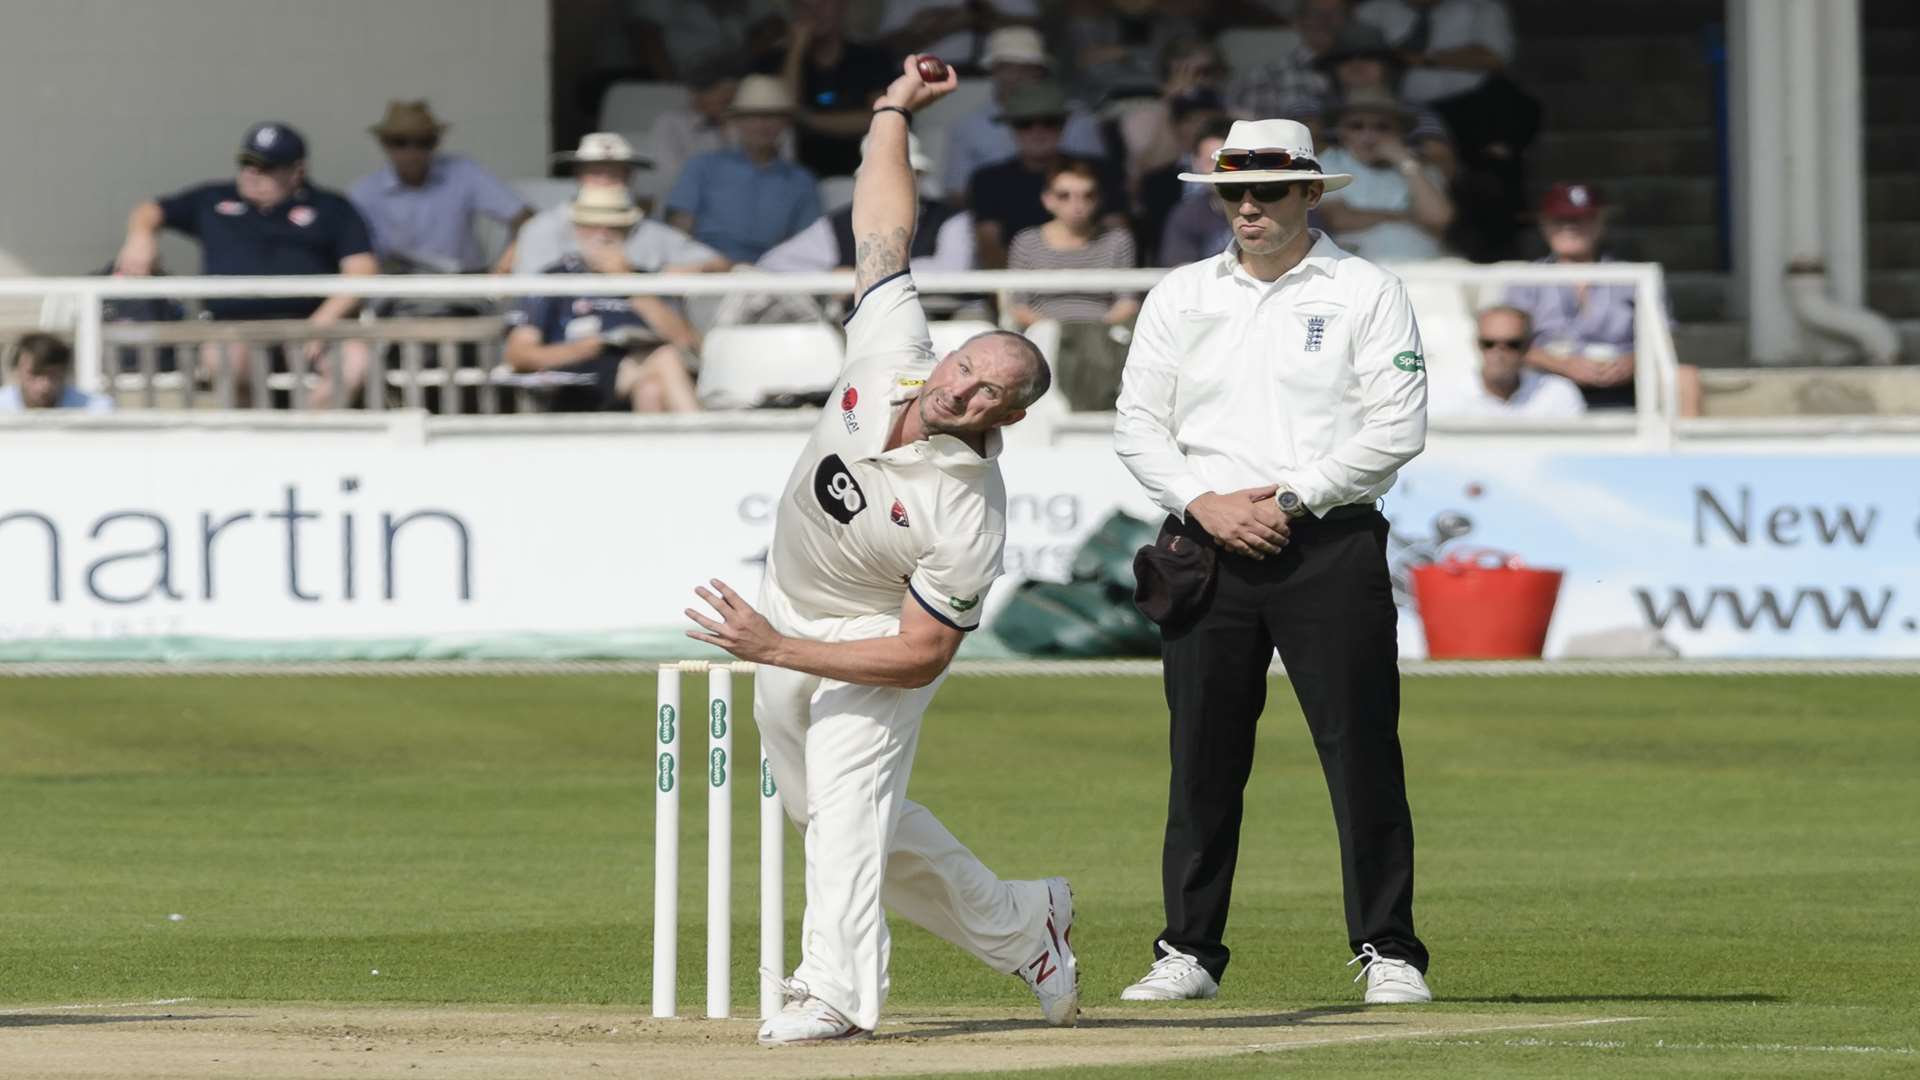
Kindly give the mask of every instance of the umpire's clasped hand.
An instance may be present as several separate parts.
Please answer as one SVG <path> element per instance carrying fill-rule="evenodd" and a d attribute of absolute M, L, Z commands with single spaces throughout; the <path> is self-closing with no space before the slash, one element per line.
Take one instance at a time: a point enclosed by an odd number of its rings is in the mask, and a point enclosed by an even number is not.
<path fill-rule="evenodd" d="M 1290 528 L 1286 517 L 1274 499 L 1279 487 L 1270 484 L 1221 494 L 1210 492 L 1195 498 L 1187 507 L 1187 519 L 1199 523 L 1219 545 L 1234 553 L 1257 559 L 1277 554 L 1290 540 Z"/>

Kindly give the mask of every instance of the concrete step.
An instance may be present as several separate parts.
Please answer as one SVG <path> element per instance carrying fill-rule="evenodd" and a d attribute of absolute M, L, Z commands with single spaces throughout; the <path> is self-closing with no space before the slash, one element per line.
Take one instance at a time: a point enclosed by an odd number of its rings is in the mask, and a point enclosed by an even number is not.
<path fill-rule="evenodd" d="M 1618 131 L 1544 131 L 1532 150 L 1529 161 L 1534 175 L 1546 179 L 1573 177 L 1596 183 L 1619 177 L 1664 176 L 1712 176 L 1717 168 L 1712 130 L 1703 126 L 1662 130 Z"/>
<path fill-rule="evenodd" d="M 1711 371 L 1702 374 L 1702 415 L 1713 417 L 1839 416 L 1913 416 L 1920 413 L 1920 368 L 1906 366 L 1882 367 L 1854 366 L 1777 367 Z"/>
<path fill-rule="evenodd" d="M 1720 269 L 1718 231 L 1715 226 L 1643 226 L 1616 224 L 1609 229 L 1609 240 L 1616 256 L 1622 260 L 1659 262 L 1670 271 L 1703 271 Z"/>
<path fill-rule="evenodd" d="M 1881 222 L 1870 223 L 1867 232 L 1868 265 L 1870 270 L 1896 270 L 1920 268 L 1920 222 Z"/>
<path fill-rule="evenodd" d="M 1754 367 L 1748 345 L 1748 332 L 1744 323 L 1720 321 L 1676 324 L 1673 329 L 1677 357 L 1681 363 L 1691 364 L 1710 370 Z M 1911 370 L 1920 365 L 1920 319 L 1895 319 L 1895 327 L 1903 344 L 1898 367 Z"/>
<path fill-rule="evenodd" d="M 1609 81 L 1603 84 L 1563 82 L 1544 83 L 1529 88 L 1542 101 L 1544 128 L 1560 131 L 1589 130 L 1613 131 L 1711 126 L 1713 119 L 1710 89 L 1704 76 L 1695 80 L 1672 78 L 1662 70 L 1657 81 Z"/>
<path fill-rule="evenodd" d="M 1697 77 L 1704 86 L 1709 71 L 1703 38 L 1694 34 L 1533 37 L 1523 40 L 1512 68 L 1515 78 L 1530 88 L 1540 89 L 1552 84 L 1572 82 L 1630 82 L 1649 71 L 1659 72 L 1664 80 L 1685 81 Z"/>
<path fill-rule="evenodd" d="M 1508 6 L 1516 33 L 1522 43 L 1536 37 L 1616 36 L 1627 30 L 1647 34 L 1691 34 L 1724 18 L 1724 0 L 1606 0 L 1602 3 L 1577 3 L 1566 0 L 1509 0 Z"/>

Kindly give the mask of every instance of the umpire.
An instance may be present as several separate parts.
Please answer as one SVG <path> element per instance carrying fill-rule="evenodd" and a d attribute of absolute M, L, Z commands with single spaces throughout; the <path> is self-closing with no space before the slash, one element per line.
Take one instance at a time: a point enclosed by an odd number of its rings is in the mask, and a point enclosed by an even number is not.
<path fill-rule="evenodd" d="M 1425 443 L 1426 380 L 1421 342 L 1404 286 L 1393 275 L 1340 249 L 1306 223 L 1309 210 L 1353 177 L 1321 172 L 1307 128 L 1291 120 L 1235 122 L 1210 174 L 1181 174 L 1181 180 L 1210 184 L 1232 226 L 1232 241 L 1221 255 L 1175 269 L 1146 297 L 1124 371 L 1115 440 L 1119 458 L 1170 516 L 1156 544 L 1137 561 L 1142 609 L 1162 625 L 1172 768 L 1162 864 L 1166 920 L 1150 971 L 1121 995 L 1137 1002 L 1213 997 L 1230 959 L 1223 943 L 1257 723 L 1264 705 L 1270 659 L 1277 648 L 1309 725 L 1328 783 L 1339 840 L 1350 945 L 1366 977 L 1368 1003 L 1429 1001 L 1426 951 L 1413 926 L 1413 834 L 1399 741 L 1396 618 L 1385 555 L 1388 526 L 1376 503 Z"/>

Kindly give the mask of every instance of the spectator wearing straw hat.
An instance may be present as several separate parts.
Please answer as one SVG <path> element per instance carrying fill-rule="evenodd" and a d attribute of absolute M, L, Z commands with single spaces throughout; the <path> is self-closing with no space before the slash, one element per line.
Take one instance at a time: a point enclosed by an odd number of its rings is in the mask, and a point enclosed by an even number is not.
<path fill-rule="evenodd" d="M 386 265 L 446 272 L 482 270 L 483 256 L 473 230 L 475 216 L 489 217 L 505 224 L 511 238 L 535 213 L 511 187 L 487 169 L 466 157 L 436 152 L 448 126 L 435 117 L 426 101 L 390 101 L 380 122 L 369 128 L 388 158 L 388 164 L 353 183 L 347 194 L 368 223 L 375 251 Z M 504 255 L 496 268 L 504 271 L 512 264 Z"/>
<path fill-rule="evenodd" d="M 664 201 L 668 223 L 739 262 L 751 262 L 822 215 L 815 175 L 800 165 L 779 159 L 780 139 L 790 130 L 796 105 L 786 84 L 772 76 L 750 75 L 743 79 L 729 109 L 729 126 L 738 145 L 729 149 L 707 153 L 690 160 Z"/>
<path fill-rule="evenodd" d="M 731 261 L 710 247 L 667 225 L 643 218 L 628 233 L 626 255 L 630 265 L 642 272 L 710 272 L 730 269 Z M 554 160 L 571 168 L 579 185 L 577 193 L 592 188 L 610 188 L 629 192 L 634 170 L 650 167 L 648 160 L 635 152 L 627 140 L 616 132 L 595 132 L 583 136 L 576 150 L 556 154 Z M 579 249 L 569 204 L 560 204 L 538 213 L 523 226 L 507 258 L 514 273 L 538 273 Z"/>
<path fill-rule="evenodd" d="M 1018 151 L 1014 130 L 1004 114 L 1008 102 L 1017 88 L 1047 80 L 1054 63 L 1039 32 L 1030 27 L 1004 27 L 987 35 L 984 61 L 991 87 L 992 100 L 958 120 L 949 130 L 941 177 L 941 194 L 951 202 L 964 204 L 973 174 L 981 168 L 1014 157 Z M 1065 152 L 1089 159 L 1100 159 L 1108 153 L 1097 121 L 1086 110 L 1069 102 L 1064 116 L 1060 145 Z"/>
<path fill-rule="evenodd" d="M 212 181 L 136 206 L 129 216 L 125 240 L 115 262 L 115 272 L 131 276 L 151 275 L 157 256 L 157 233 L 164 227 L 196 238 L 202 249 L 202 272 L 209 276 L 374 275 L 380 270 L 363 217 L 345 196 L 308 183 L 307 144 L 299 131 L 283 122 L 267 121 L 249 127 L 238 154 L 238 176 L 232 181 Z M 210 298 L 203 303 L 209 315 L 220 320 L 302 320 L 315 327 L 331 327 L 357 310 L 359 298 L 343 294 L 330 297 Z M 228 373 L 243 395 L 253 365 L 246 345 L 208 346 L 201 351 L 202 374 Z M 372 356 L 362 342 L 342 342 L 344 380 L 350 392 L 361 384 Z M 309 399 L 317 404 L 330 403 L 330 388 L 324 386 Z M 325 350 L 316 342 L 304 350 L 308 361 L 318 360 Z"/>
<path fill-rule="evenodd" d="M 1411 111 L 1390 95 L 1378 90 L 1363 90 L 1348 96 L 1335 110 L 1333 129 L 1340 143 L 1321 158 L 1326 168 L 1352 174 L 1355 182 L 1338 193 L 1330 192 L 1319 209 L 1335 239 L 1347 249 L 1368 259 L 1430 259 L 1446 254 L 1441 241 L 1455 214 L 1443 175 L 1414 155 L 1405 140 L 1414 120 Z"/>
<path fill-rule="evenodd" d="M 546 372 L 575 376 L 559 389 L 554 404 L 558 411 L 692 412 L 699 409 L 689 368 L 699 352 L 700 336 L 674 307 L 658 296 L 543 296 L 528 298 L 508 314 L 505 360 L 513 370 L 526 374 Z M 554 274 L 629 274 L 636 270 L 625 254 L 631 233 L 643 217 L 623 185 L 584 186 L 568 208 L 578 248 L 545 270 Z"/>

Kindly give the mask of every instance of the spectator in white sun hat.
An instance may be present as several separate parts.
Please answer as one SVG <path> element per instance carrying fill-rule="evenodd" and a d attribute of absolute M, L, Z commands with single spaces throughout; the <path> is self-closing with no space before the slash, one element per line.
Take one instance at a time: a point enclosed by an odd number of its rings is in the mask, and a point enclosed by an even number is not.
<path fill-rule="evenodd" d="M 1054 64 L 1038 31 L 1028 27 L 1005 27 L 987 36 L 984 62 L 992 88 L 992 100 L 956 122 L 950 130 L 940 179 L 942 195 L 954 204 L 964 204 L 972 175 L 982 167 L 1017 156 L 1018 149 L 1013 130 L 1004 117 L 1004 107 L 1017 88 L 1047 80 Z M 1067 153 L 1096 159 L 1106 157 L 1106 148 L 1096 119 L 1083 108 L 1069 102 L 1060 147 Z"/>
<path fill-rule="evenodd" d="M 641 272 L 710 272 L 730 269 L 731 262 L 714 249 L 662 223 L 642 219 L 627 236 L 626 259 Z M 628 192 L 635 170 L 651 167 L 649 160 L 638 154 L 623 136 L 609 131 L 585 134 L 575 150 L 554 155 L 557 163 L 570 164 L 579 185 L 575 196 L 589 189 L 606 188 Z M 504 259 L 515 273 L 543 273 L 564 257 L 579 251 L 570 203 L 550 207 L 526 221 Z"/>
<path fill-rule="evenodd" d="M 1233 223 L 1233 243 L 1216 257 L 1173 269 L 1150 291 L 1138 318 L 1116 409 L 1115 448 L 1123 464 L 1170 517 L 1140 560 L 1141 610 L 1160 624 L 1172 763 L 1161 875 L 1166 927 L 1142 944 L 1152 963 L 1122 1000 L 1163 1001 L 1214 997 L 1229 963 L 1225 935 L 1247 784 L 1273 655 L 1279 652 L 1320 756 L 1339 835 L 1350 963 L 1363 963 L 1368 1004 L 1431 1001 L 1424 976 L 1429 953 L 1413 928 L 1414 842 L 1400 741 L 1397 613 L 1387 579 L 1387 523 L 1378 506 L 1400 469 L 1424 449 L 1427 395 L 1423 348 L 1405 286 L 1393 275 L 1339 247 L 1308 223 L 1308 210 L 1355 178 L 1324 171 L 1305 125 L 1284 118 L 1234 123 L 1210 173 L 1185 173 L 1181 179 L 1213 185 Z"/>

